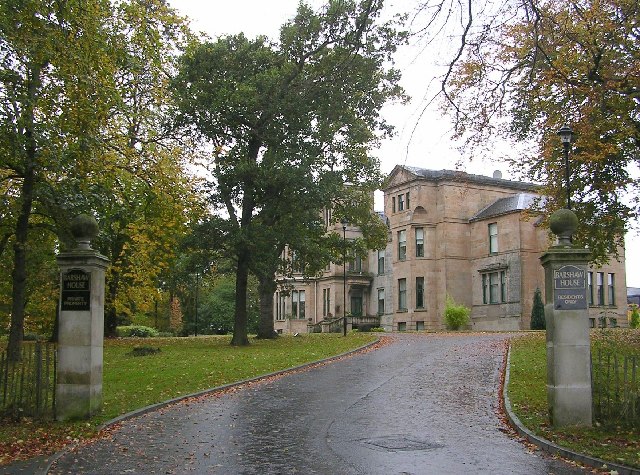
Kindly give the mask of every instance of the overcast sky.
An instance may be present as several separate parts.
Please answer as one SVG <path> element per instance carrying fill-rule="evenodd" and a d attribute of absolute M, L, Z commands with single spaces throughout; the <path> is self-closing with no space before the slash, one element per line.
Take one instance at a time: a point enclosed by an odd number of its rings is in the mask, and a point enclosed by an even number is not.
<path fill-rule="evenodd" d="M 512 178 L 505 164 L 483 161 L 476 159 L 469 161 L 467 157 L 462 157 L 456 148 L 457 144 L 451 141 L 449 132 L 451 125 L 450 120 L 441 116 L 435 103 L 425 110 L 425 98 L 430 98 L 438 88 L 436 77 L 442 74 L 442 66 L 450 56 L 446 54 L 453 40 L 442 37 L 440 42 L 431 46 L 428 54 L 422 53 L 420 46 L 407 47 L 397 56 L 396 65 L 403 73 L 402 85 L 412 99 L 408 105 L 389 105 L 383 111 L 389 122 L 396 127 L 396 137 L 385 142 L 376 154 L 381 163 L 382 172 L 388 173 L 398 164 L 434 169 L 454 169 L 461 158 L 465 158 L 462 169 L 467 172 L 491 176 L 494 170 L 501 170 L 504 178 Z M 277 37 L 280 25 L 295 15 L 299 0 L 169 0 L 170 5 L 181 14 L 189 18 L 194 31 L 203 32 L 215 39 L 217 36 L 242 32 L 250 38 L 259 35 Z M 640 287 L 640 237 L 634 232 L 627 235 L 626 244 L 627 286 Z M 396 12 L 412 4 L 404 0 L 387 1 L 388 10 Z M 318 6 L 325 2 L 320 0 L 307 0 L 313 6 Z"/>

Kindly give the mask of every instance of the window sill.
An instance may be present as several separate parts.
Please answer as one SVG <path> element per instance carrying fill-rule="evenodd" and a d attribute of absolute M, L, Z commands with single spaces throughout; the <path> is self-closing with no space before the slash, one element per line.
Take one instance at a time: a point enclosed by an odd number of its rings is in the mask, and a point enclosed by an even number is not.
<path fill-rule="evenodd" d="M 408 311 L 408 309 L 404 308 L 400 309 L 397 309 L 397 313 L 407 313 Z"/>

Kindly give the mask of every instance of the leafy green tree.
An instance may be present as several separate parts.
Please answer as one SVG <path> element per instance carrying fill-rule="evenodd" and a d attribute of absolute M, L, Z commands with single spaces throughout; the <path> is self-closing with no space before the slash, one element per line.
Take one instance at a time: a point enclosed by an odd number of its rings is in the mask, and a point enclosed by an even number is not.
<path fill-rule="evenodd" d="M 14 246 L 10 347 L 14 353 L 22 337 L 26 304 L 32 317 L 36 317 L 34 302 L 41 299 L 28 280 L 40 280 L 29 268 L 51 268 L 53 249 L 69 245 L 69 219 L 79 212 L 95 212 L 103 232 L 93 245 L 112 260 L 107 279 L 105 324 L 108 334 L 115 332 L 116 315 L 130 316 L 142 312 L 149 312 L 156 302 L 161 275 L 170 267 L 179 241 L 186 232 L 188 223 L 199 219 L 204 207 L 198 197 L 195 182 L 185 170 L 192 146 L 183 138 L 168 134 L 162 126 L 166 111 L 167 87 L 179 49 L 190 39 L 185 20 L 177 16 L 163 0 L 131 0 L 113 3 L 106 0 L 57 2 L 31 1 L 0 5 L 1 53 L 0 90 L 2 122 L 0 137 L 0 257 L 5 261 L 7 247 Z"/>
<path fill-rule="evenodd" d="M 205 298 L 201 307 L 200 306 L 204 332 L 225 334 L 231 332 L 233 328 L 233 320 L 235 304 L 235 279 L 231 276 L 226 276 L 221 278 Z"/>
<path fill-rule="evenodd" d="M 58 297 L 58 269 L 55 259 L 54 252 L 56 241 L 55 235 L 46 229 L 35 225 L 32 220 L 28 237 L 28 252 L 26 258 L 26 273 L 29 277 L 26 282 L 25 298 L 24 327 L 25 333 L 33 333 L 43 336 L 51 336 Z M 0 334 L 8 333 L 10 328 L 12 278 L 10 273 L 0 272 Z M 0 268 L 9 270 L 12 266 L 13 253 L 7 252 L 0 257 Z"/>
<path fill-rule="evenodd" d="M 199 219 L 205 207 L 196 193 L 197 182 L 186 172 L 187 164 L 192 158 L 187 140 L 167 132 L 163 125 L 170 96 L 167 87 L 175 68 L 176 57 L 190 40 L 190 33 L 184 19 L 180 17 L 162 0 L 130 0 L 116 5 L 113 15 L 113 35 L 119 55 L 115 77 L 120 101 L 111 109 L 111 119 L 105 132 L 105 140 L 108 146 L 104 154 L 104 162 L 110 165 L 104 174 L 97 169 L 91 184 L 94 201 L 89 206 L 100 211 L 100 222 L 103 229 L 98 247 L 112 262 L 107 275 L 105 311 L 105 329 L 107 335 L 114 335 L 118 317 L 128 318 L 138 312 L 147 313 L 152 310 L 162 276 L 174 263 L 179 242 L 188 233 L 188 224 Z"/>
<path fill-rule="evenodd" d="M 236 261 L 236 297 L 233 345 L 248 345 L 246 296 L 248 278 L 252 265 L 260 276 L 262 295 L 273 294 L 267 283 L 273 281 L 274 266 L 285 241 L 295 249 L 303 247 L 296 231 L 318 222 L 323 207 L 329 207 L 344 188 L 344 183 L 370 183 L 379 177 L 378 163 L 369 156 L 369 149 L 392 130 L 378 114 L 386 100 L 401 97 L 397 72 L 384 69 L 400 38 L 390 26 L 376 24 L 382 1 L 363 1 L 330 1 L 323 11 L 316 13 L 302 2 L 295 18 L 281 28 L 280 42 L 271 45 L 264 36 L 250 41 L 241 34 L 194 46 L 184 56 L 174 87 L 178 105 L 176 123 L 194 130 L 213 147 L 211 169 L 215 190 L 211 197 L 226 244 Z M 291 222 L 300 225 L 288 227 L 294 237 L 279 240 L 278 234 Z M 301 207 L 308 193 L 315 200 L 308 210 Z"/>
<path fill-rule="evenodd" d="M 192 180 L 187 176 L 179 161 L 166 158 L 160 154 L 147 161 L 145 181 L 127 172 L 121 173 L 115 172 L 109 177 L 103 177 L 101 184 L 113 183 L 113 195 L 105 194 L 100 210 L 102 231 L 96 246 L 112 260 L 107 276 L 106 289 L 105 328 L 107 335 L 113 334 L 118 316 L 130 316 L 138 312 L 148 313 L 152 310 L 158 289 L 166 274 L 175 265 L 181 240 L 189 231 L 188 224 L 196 219 L 202 207 L 198 200 Z"/>
<path fill-rule="evenodd" d="M 203 334 L 225 334 L 229 333 L 233 330 L 235 307 L 235 275 L 222 275 L 213 277 L 213 284 L 203 292 L 203 296 L 199 308 L 199 332 Z M 259 312 L 255 278 L 249 278 L 248 307 L 248 329 L 249 333 L 256 333 L 257 329 Z"/>
<path fill-rule="evenodd" d="M 640 89 L 640 77 L 637 72 L 640 65 L 638 23 L 640 19 L 640 7 L 637 2 L 628 0 L 581 1 L 563 0 L 552 2 L 527 0 L 523 2 L 508 1 L 482 24 L 474 23 L 470 12 L 466 17 L 463 43 L 445 79 L 446 108 L 454 115 L 456 134 L 477 150 L 484 148 L 492 137 L 529 142 L 532 146 L 512 161 L 516 169 L 525 169 L 528 179 L 545 184 L 541 191 L 548 197 L 546 207 L 549 211 L 566 206 L 566 189 L 562 151 L 556 132 L 565 122 L 577 133 L 571 156 L 571 178 L 572 202 L 581 225 L 574 239 L 591 250 L 594 261 L 603 262 L 609 253 L 616 255 L 630 221 L 638 217 L 640 180 L 635 172 L 640 164 L 640 123 L 638 119 L 638 93 Z"/>
<path fill-rule="evenodd" d="M 544 306 L 542 299 L 541 292 L 538 287 L 534 292 L 530 326 L 531 330 L 544 330 L 546 327 L 545 317 Z"/>
<path fill-rule="evenodd" d="M 8 349 L 10 359 L 18 361 L 24 329 L 25 305 L 27 301 L 27 267 L 29 235 L 34 209 L 47 204 L 48 190 L 56 178 L 67 174 L 77 176 L 83 164 L 95 159 L 95 143 L 107 118 L 114 94 L 113 74 L 114 66 L 106 25 L 110 12 L 110 3 L 104 0 L 71 0 L 64 2 L 33 0 L 22 2 L 1 2 L 0 7 L 0 180 L 3 193 L 1 252 L 10 242 L 13 247 L 11 309 L 11 325 Z"/>
<path fill-rule="evenodd" d="M 341 185 L 318 187 L 308 183 L 305 193 L 299 193 L 300 183 L 304 181 L 304 177 L 297 178 L 292 174 L 296 186 L 282 188 L 283 193 L 290 192 L 296 199 L 274 207 L 264 206 L 263 210 L 278 210 L 276 216 L 261 212 L 257 215 L 256 220 L 261 237 L 258 241 L 264 246 L 256 249 L 257 257 L 252 264 L 252 272 L 258 277 L 260 301 L 260 324 L 258 332 L 258 338 L 273 338 L 276 334 L 274 330 L 273 298 L 277 285 L 274 276 L 276 272 L 288 277 L 301 270 L 305 277 L 315 277 L 331 262 L 341 262 L 344 255 L 358 255 L 364 258 L 370 249 L 384 248 L 387 241 L 387 227 L 373 212 L 373 191 L 378 185 L 378 181 L 374 180 L 355 186 L 345 187 Z M 333 200 L 334 219 L 340 220 L 340 216 L 348 217 L 348 221 L 358 226 L 363 232 L 362 238 L 348 241 L 349 250 L 344 250 L 342 236 L 336 233 L 328 233 L 327 228 L 317 207 L 318 202 L 326 202 L 337 196 L 341 196 L 340 200 Z"/>

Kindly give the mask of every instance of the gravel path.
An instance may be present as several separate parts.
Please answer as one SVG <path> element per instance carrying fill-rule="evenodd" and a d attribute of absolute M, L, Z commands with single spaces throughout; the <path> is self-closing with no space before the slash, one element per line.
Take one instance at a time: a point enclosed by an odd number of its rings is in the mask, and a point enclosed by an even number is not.
<path fill-rule="evenodd" d="M 375 474 L 574 474 L 586 472 L 564 462 L 546 457 L 518 441 L 500 419 L 498 410 L 499 372 L 504 354 L 506 335 L 477 334 L 445 335 L 393 334 L 391 344 L 326 365 L 257 383 L 253 383 L 223 394 L 214 394 L 157 411 L 126 422 L 103 439 L 61 457 L 49 473 L 60 474 Z"/>

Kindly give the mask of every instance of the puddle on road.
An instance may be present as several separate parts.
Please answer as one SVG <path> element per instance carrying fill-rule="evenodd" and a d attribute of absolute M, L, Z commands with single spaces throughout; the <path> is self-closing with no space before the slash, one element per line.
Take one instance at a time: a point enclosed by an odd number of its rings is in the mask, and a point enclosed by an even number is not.
<path fill-rule="evenodd" d="M 372 447 L 389 451 L 418 451 L 438 449 L 445 446 L 442 444 L 436 443 L 400 435 L 393 436 L 387 436 L 361 440 L 361 442 Z"/>

